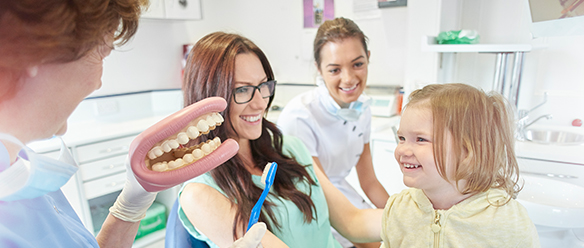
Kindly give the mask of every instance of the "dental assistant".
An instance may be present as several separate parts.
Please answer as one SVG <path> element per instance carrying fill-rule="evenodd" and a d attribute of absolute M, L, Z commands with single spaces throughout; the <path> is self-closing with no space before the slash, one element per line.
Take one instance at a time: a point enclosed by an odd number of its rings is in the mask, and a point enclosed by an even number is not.
<path fill-rule="evenodd" d="M 319 28 L 315 37 L 313 51 L 316 66 L 321 77 L 317 82 L 318 88 L 299 95 L 288 102 L 279 117 L 277 124 L 284 134 L 295 136 L 304 142 L 311 154 L 316 165 L 322 169 L 333 185 L 339 189 L 356 207 L 363 209 L 372 208 L 345 179 L 353 167 L 356 168 L 361 188 L 376 208 L 383 208 L 389 196 L 376 177 L 373 167 L 369 144 L 371 129 L 371 123 L 370 98 L 363 94 L 366 85 L 370 53 L 367 47 L 367 39 L 358 26 L 351 20 L 341 17 L 323 23 Z M 353 244 L 333 231 L 336 237 L 344 247 L 379 247 L 380 243 L 368 244 Z"/>
<path fill-rule="evenodd" d="M 67 118 L 85 97 L 101 86 L 103 59 L 109 55 L 114 46 L 126 43 L 137 31 L 141 9 L 148 5 L 148 0 L 24 1 L 0 0 L 0 247 L 52 247 L 131 247 L 141 220 L 156 197 L 156 193 L 146 192 L 136 181 L 132 172 L 128 170 L 126 184 L 103 224 L 97 238 L 85 228 L 60 189 L 78 169 L 66 146 L 62 142 L 60 159 L 53 159 L 37 154 L 25 145 L 30 142 L 64 134 L 67 128 Z M 240 247 L 256 247 L 258 242 Z"/>

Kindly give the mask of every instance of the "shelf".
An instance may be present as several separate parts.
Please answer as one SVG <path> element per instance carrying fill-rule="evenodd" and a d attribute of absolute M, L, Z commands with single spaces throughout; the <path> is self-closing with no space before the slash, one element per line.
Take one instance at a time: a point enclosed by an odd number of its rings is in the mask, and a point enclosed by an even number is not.
<path fill-rule="evenodd" d="M 506 53 L 523 52 L 527 52 L 544 47 L 535 47 L 530 44 L 445 44 L 437 44 L 434 36 L 423 36 L 421 44 L 421 50 L 429 52 L 455 53 L 466 52 L 491 53 Z"/>

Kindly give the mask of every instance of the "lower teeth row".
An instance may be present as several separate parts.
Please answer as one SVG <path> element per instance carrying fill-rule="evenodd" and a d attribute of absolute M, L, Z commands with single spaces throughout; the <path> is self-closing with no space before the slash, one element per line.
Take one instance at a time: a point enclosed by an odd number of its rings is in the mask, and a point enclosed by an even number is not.
<path fill-rule="evenodd" d="M 186 154 L 181 158 L 167 162 L 166 161 L 162 162 L 158 162 L 152 165 L 151 170 L 159 172 L 167 171 L 179 168 L 192 163 L 200 159 L 209 154 L 217 148 L 221 143 L 220 137 L 215 137 L 214 139 L 206 141 L 200 148 L 196 148 L 191 152 Z"/>

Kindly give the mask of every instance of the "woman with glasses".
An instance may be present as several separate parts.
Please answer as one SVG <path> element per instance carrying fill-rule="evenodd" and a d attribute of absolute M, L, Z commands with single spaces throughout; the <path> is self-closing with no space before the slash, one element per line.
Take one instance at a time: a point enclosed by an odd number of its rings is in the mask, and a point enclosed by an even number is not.
<path fill-rule="evenodd" d="M 323 170 L 332 183 L 357 207 L 363 209 L 372 207 L 360 195 L 345 179 L 354 166 L 358 175 L 360 185 L 363 191 L 376 208 L 384 208 L 389 196 L 376 177 L 373 166 L 369 143 L 371 128 L 371 112 L 368 107 L 369 99 L 363 93 L 366 86 L 370 53 L 367 47 L 367 39 L 361 30 L 353 21 L 342 17 L 324 22 L 319 28 L 314 41 L 314 53 L 315 64 L 322 79 L 318 81 L 318 88 L 302 94 L 292 99 L 285 107 L 279 116 L 278 125 L 284 134 L 296 136 L 304 142 L 318 167 Z M 333 231 L 335 238 L 340 241 L 343 247 L 379 247 L 380 243 L 366 244 L 358 244 L 350 242 Z"/>
<path fill-rule="evenodd" d="M 201 137 L 202 141 L 218 137 L 222 140 L 233 138 L 239 143 L 239 153 L 222 165 L 205 174 L 186 182 L 179 194 L 179 217 L 187 230 L 194 238 L 204 241 L 212 247 L 225 247 L 244 234 L 253 208 L 265 186 L 260 179 L 267 162 L 278 163 L 273 185 L 263 205 L 259 220 L 267 225 L 268 229 L 262 241 L 263 247 L 341 247 L 331 234 L 331 224 L 345 235 L 355 240 L 380 240 L 381 210 L 362 211 L 352 206 L 344 196 L 330 184 L 322 172 L 313 166 L 312 158 L 301 141 L 293 137 L 283 136 L 275 125 L 264 118 L 274 97 L 276 83 L 272 69 L 265 55 L 253 42 L 239 35 L 219 32 L 205 36 L 195 44 L 190 53 L 185 70 L 183 86 L 185 106 L 208 97 L 217 96 L 225 98 L 228 104 L 223 114 L 225 123 Z"/>

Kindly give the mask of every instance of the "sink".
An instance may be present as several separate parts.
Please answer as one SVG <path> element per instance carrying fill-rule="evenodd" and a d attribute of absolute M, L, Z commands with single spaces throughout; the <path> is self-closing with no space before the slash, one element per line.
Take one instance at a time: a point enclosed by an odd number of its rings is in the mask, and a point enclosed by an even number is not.
<path fill-rule="evenodd" d="M 545 130 L 529 129 L 524 132 L 526 140 L 536 143 L 558 145 L 577 145 L 584 144 L 584 135 L 576 133 L 563 131 L 549 130 Z"/>
<path fill-rule="evenodd" d="M 584 187 L 562 181 L 552 179 L 541 176 L 529 175 L 520 175 L 524 182 L 524 187 L 519 193 L 517 199 L 527 210 L 534 224 L 551 227 L 568 228 L 584 228 Z"/>

